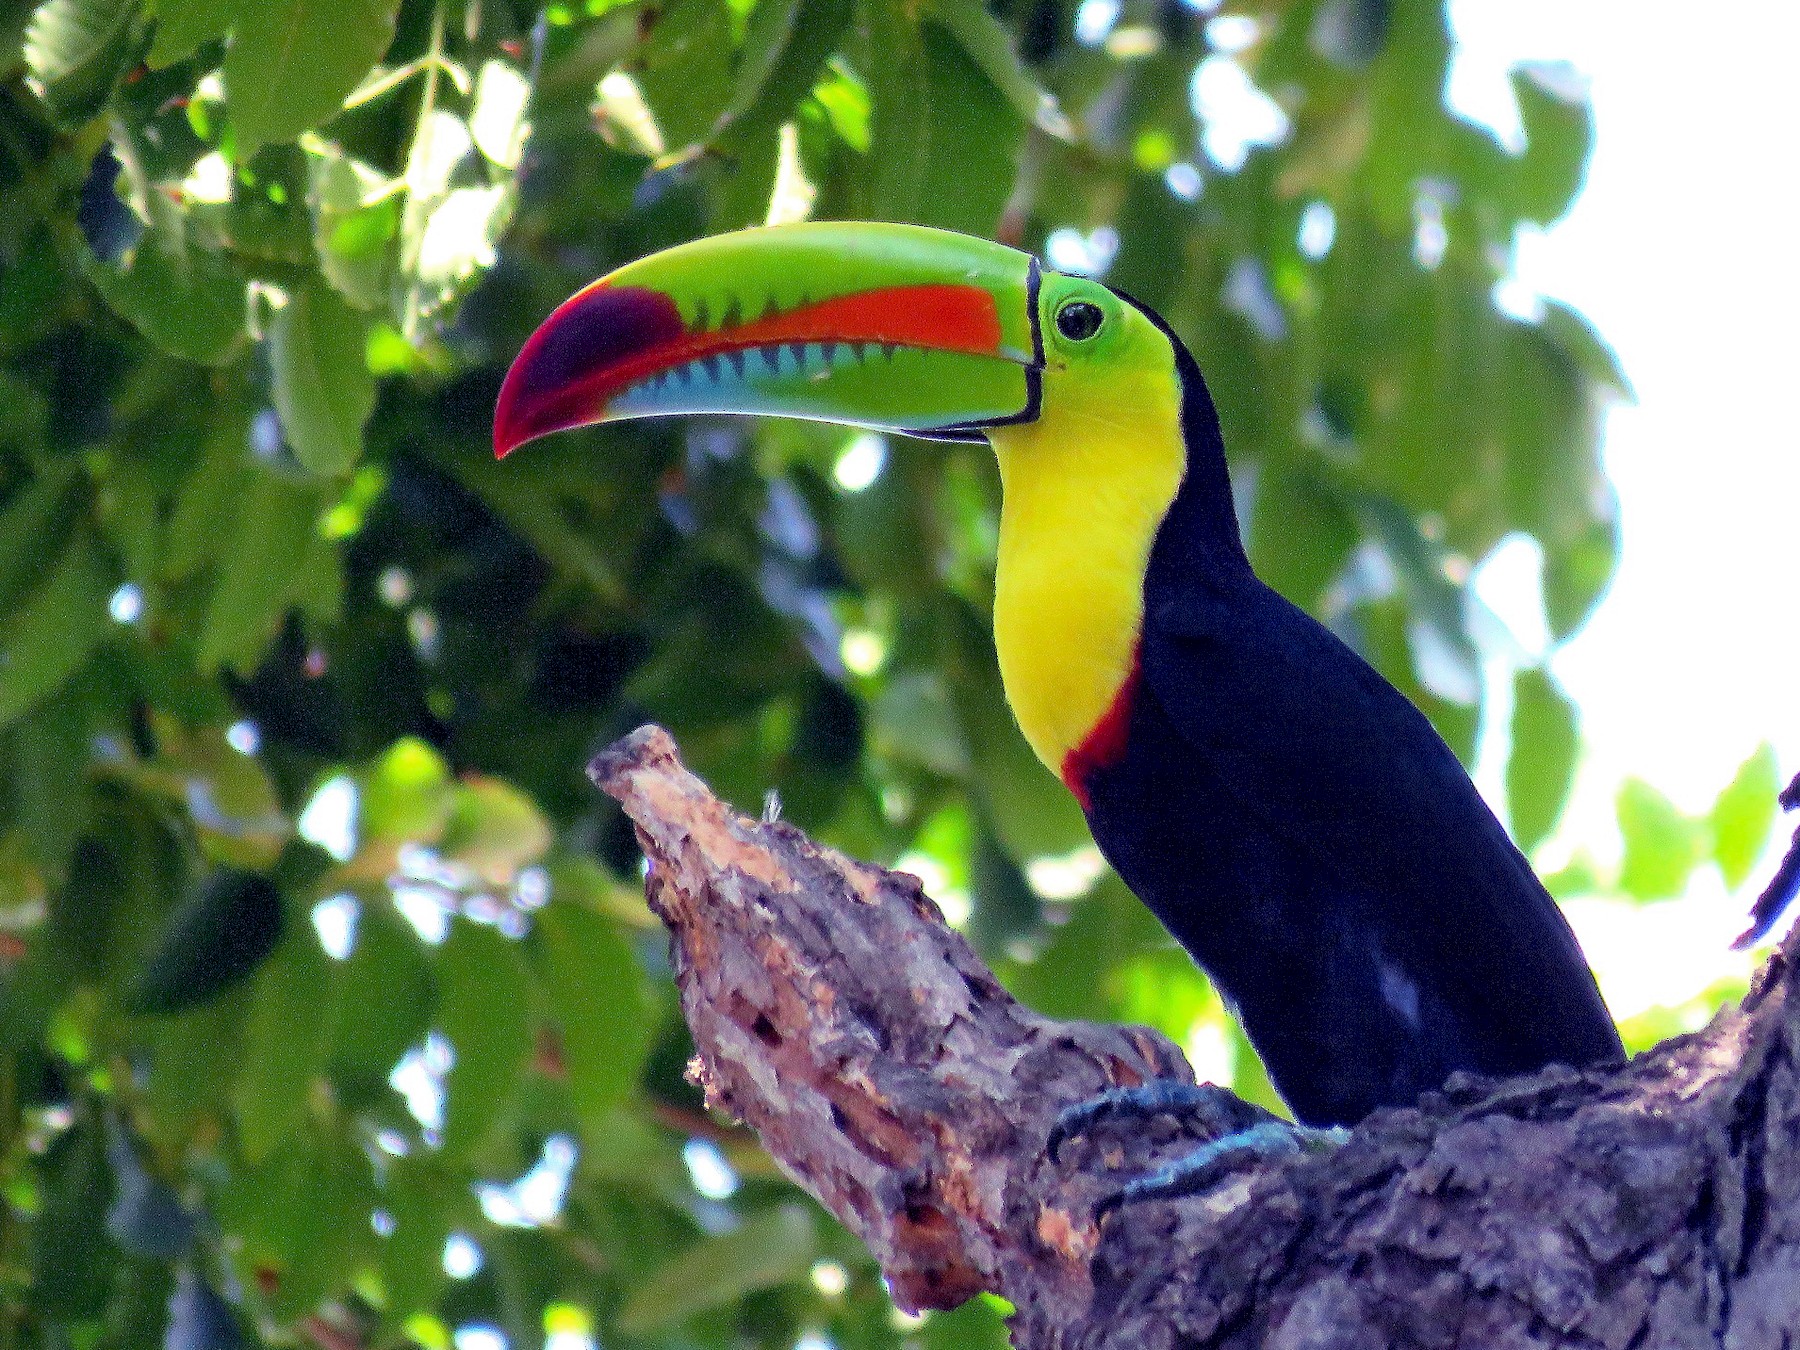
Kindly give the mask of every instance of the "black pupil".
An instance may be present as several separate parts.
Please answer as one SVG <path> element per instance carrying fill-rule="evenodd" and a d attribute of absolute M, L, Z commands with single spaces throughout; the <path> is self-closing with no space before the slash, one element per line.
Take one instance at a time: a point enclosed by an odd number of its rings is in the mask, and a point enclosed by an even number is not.
<path fill-rule="evenodd" d="M 1056 322 L 1059 332 L 1066 338 L 1073 341 L 1081 341 L 1091 337 L 1100 329 L 1103 319 L 1103 313 L 1099 306 L 1087 301 L 1073 301 L 1063 306 L 1057 313 Z"/>

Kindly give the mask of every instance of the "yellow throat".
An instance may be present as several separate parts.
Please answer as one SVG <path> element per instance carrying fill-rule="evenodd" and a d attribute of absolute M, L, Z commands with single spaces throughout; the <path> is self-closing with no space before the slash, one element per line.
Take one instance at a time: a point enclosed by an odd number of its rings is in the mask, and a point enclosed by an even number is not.
<path fill-rule="evenodd" d="M 1181 391 L 1172 363 L 1113 371 L 1102 381 L 1053 363 L 1045 368 L 1041 416 L 1033 422 L 990 429 L 1003 487 L 994 614 L 997 653 L 1007 697 L 1025 735 L 1040 760 L 1062 777 L 1066 760 L 1103 718 L 1131 671 L 1143 614 L 1145 572 L 1154 536 L 1178 490 L 1186 464 L 1180 424 Z"/>

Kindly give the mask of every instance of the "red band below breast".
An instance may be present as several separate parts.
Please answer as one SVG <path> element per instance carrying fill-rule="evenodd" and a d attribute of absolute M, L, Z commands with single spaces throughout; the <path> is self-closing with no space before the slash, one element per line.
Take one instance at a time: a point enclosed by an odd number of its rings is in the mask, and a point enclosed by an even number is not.
<path fill-rule="evenodd" d="M 1135 650 L 1129 671 L 1106 710 L 1083 739 L 1064 756 L 1060 775 L 1085 812 L 1090 806 L 1088 782 L 1094 771 L 1115 765 L 1126 752 L 1131 708 L 1140 671 Z"/>

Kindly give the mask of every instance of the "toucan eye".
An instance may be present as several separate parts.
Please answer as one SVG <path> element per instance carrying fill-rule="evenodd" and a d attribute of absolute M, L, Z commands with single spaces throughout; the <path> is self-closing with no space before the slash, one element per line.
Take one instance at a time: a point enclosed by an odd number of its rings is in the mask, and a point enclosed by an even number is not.
<path fill-rule="evenodd" d="M 1055 320 L 1058 332 L 1065 338 L 1072 341 L 1083 341 L 1095 335 L 1102 325 L 1104 316 L 1100 306 L 1087 301 L 1075 300 L 1063 305 L 1057 312 Z"/>

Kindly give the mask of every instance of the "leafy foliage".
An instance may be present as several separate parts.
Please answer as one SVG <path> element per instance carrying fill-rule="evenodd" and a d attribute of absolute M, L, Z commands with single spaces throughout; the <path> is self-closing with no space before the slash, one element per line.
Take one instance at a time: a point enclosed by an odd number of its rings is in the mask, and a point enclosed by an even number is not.
<path fill-rule="evenodd" d="M 1551 631 L 1577 629 L 1611 577 L 1618 535 L 1595 451 L 1599 408 L 1626 387 L 1601 340 L 1566 308 L 1521 320 L 1493 299 L 1519 226 L 1556 219 L 1578 188 L 1592 133 L 1586 101 L 1543 68 L 1516 79 L 1525 144 L 1510 148 L 1442 107 L 1449 37 L 1433 0 L 1294 0 L 1263 11 L 1033 0 L 345 0 L 52 0 L 10 8 L 0 115 L 0 1307 L 7 1345 L 447 1344 L 459 1330 L 621 1345 L 999 1345 L 1000 1315 L 985 1301 L 917 1325 L 896 1319 L 865 1255 L 700 1106 L 629 832 L 581 778 L 590 752 L 647 717 L 671 726 L 698 770 L 742 804 L 777 788 L 787 816 L 846 849 L 925 870 L 1016 988 L 1049 1012 L 1155 1021 L 1267 1100 L 1257 1063 L 1204 983 L 1093 856 L 1070 798 L 1031 758 L 1003 702 L 987 628 L 999 487 L 980 448 L 884 444 L 809 425 L 661 424 L 567 435 L 495 466 L 487 426 L 503 364 L 556 301 L 615 263 L 705 232 L 797 214 L 902 218 L 992 234 L 1104 274 L 1162 311 L 1193 343 L 1225 418 L 1256 566 L 1357 645 L 1472 756 L 1482 691 L 1462 593 L 1471 564 L 1515 532 L 1538 541 Z M 1548 674 L 1520 673 L 1508 803 L 1527 843 L 1551 828 L 1566 795 L 1575 729 Z M 1726 876 L 1739 879 L 1766 824 L 1764 774 L 1724 798 L 1705 835 Z M 1638 848 L 1627 870 L 1650 891 L 1672 884 L 1676 863 Z"/>
<path fill-rule="evenodd" d="M 1776 798 L 1779 786 L 1774 748 L 1764 743 L 1741 766 L 1705 816 L 1688 816 L 1653 786 L 1637 778 L 1629 779 L 1619 789 L 1617 811 L 1624 847 L 1616 889 L 1639 901 L 1664 899 L 1682 894 L 1695 867 L 1714 862 L 1727 886 L 1740 887 L 1765 849 L 1778 813 Z"/>

